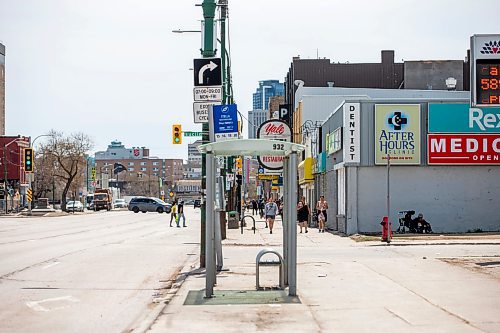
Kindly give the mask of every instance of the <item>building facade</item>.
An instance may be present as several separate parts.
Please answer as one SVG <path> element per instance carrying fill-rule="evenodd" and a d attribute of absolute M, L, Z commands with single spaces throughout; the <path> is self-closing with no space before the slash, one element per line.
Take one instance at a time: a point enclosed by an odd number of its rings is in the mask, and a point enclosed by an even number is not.
<path fill-rule="evenodd" d="M 108 147 L 106 151 L 95 152 L 95 166 L 97 175 L 107 174 L 109 178 L 125 179 L 125 174 L 121 173 L 115 175 L 113 171 L 115 162 L 124 166 L 129 177 L 134 176 L 143 178 L 154 177 L 161 178 L 163 183 L 167 186 L 174 186 L 179 180 L 183 179 L 183 159 L 163 159 L 156 157 L 149 156 L 149 150 L 145 147 L 137 147 L 127 148 L 118 141 L 113 141 Z"/>
<path fill-rule="evenodd" d="M 262 80 L 264 81 L 259 81 L 259 85 L 256 90 L 256 91 L 253 95 L 253 109 L 255 110 L 259 109 L 264 110 L 268 110 L 269 101 L 270 97 L 275 96 L 284 96 L 284 84 L 279 82 L 279 80 Z"/>
<path fill-rule="evenodd" d="M 387 98 L 370 99 L 346 98 L 334 111 L 321 127 L 322 150 L 318 152 L 313 172 L 316 179 L 315 187 L 330 200 L 328 227 L 345 234 L 380 232 L 382 217 L 388 215 L 394 231 L 399 227 L 398 219 L 403 211 L 414 210 L 416 214 L 422 213 L 435 232 L 500 231 L 500 221 L 493 212 L 500 204 L 500 199 L 497 195 L 500 191 L 500 128 L 484 126 L 484 120 L 500 116 L 500 108 L 486 108 L 470 113 L 469 98 L 464 91 L 464 98 L 456 98 L 456 93 L 442 98 L 395 98 L 389 93 Z M 387 184 L 389 184 L 390 212 L 387 212 Z"/>
<path fill-rule="evenodd" d="M 275 97 L 283 96 L 284 92 L 284 84 L 279 82 L 278 80 L 264 80 L 259 82 L 259 85 L 253 95 L 253 110 L 248 112 L 248 138 L 251 139 L 257 138 L 256 134 L 258 127 L 265 121 L 272 117 L 271 116 L 269 111 L 271 106 L 274 111 L 280 105 L 274 105 L 282 100 L 274 98 Z M 274 103 L 269 103 L 274 100 Z"/>
<path fill-rule="evenodd" d="M 188 159 L 187 163 L 184 167 L 184 179 L 201 179 L 202 169 L 202 156 L 198 149 L 198 147 L 202 144 L 202 140 L 196 140 L 195 142 L 188 144 Z"/>
<path fill-rule="evenodd" d="M 0 135 L 5 135 L 5 121 L 6 123 L 5 114 L 5 47 L 1 42 L 0 44 Z"/>

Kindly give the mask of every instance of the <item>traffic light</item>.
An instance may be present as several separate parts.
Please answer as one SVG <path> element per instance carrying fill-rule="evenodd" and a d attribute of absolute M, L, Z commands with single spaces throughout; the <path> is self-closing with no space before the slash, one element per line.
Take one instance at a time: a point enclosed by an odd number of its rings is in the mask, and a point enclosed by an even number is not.
<path fill-rule="evenodd" d="M 172 143 L 175 144 L 182 144 L 182 126 L 178 124 L 174 124 L 172 127 Z"/>
<path fill-rule="evenodd" d="M 33 149 L 31 148 L 28 148 L 24 149 L 24 168 L 25 172 L 30 172 L 30 173 L 34 171 L 33 155 Z"/>
<path fill-rule="evenodd" d="M 242 168 L 242 157 L 238 157 L 236 160 L 236 168 L 239 170 L 243 169 Z"/>

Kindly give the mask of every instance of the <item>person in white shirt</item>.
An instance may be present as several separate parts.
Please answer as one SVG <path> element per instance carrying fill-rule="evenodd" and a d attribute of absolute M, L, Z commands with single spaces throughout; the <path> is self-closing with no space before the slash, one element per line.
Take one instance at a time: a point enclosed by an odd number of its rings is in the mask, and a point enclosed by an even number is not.
<path fill-rule="evenodd" d="M 270 232 L 271 235 L 272 233 L 275 218 L 278 211 L 278 207 L 271 196 L 265 206 L 264 211 L 266 220 L 269 226 Z"/>

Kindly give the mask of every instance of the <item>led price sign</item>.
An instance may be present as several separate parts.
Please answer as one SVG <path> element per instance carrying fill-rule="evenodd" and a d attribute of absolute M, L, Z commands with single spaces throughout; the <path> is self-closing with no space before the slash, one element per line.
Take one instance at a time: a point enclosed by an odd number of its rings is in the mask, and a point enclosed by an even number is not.
<path fill-rule="evenodd" d="M 489 60 L 485 59 L 477 59 L 476 64 L 476 98 L 477 104 L 488 105 L 500 105 L 500 59 L 493 59 Z"/>

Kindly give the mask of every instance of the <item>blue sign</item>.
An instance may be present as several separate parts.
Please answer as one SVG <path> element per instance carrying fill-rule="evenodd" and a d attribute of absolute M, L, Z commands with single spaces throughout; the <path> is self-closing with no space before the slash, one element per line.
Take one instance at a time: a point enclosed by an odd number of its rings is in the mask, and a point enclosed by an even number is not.
<path fill-rule="evenodd" d="M 221 141 L 238 138 L 238 121 L 237 104 L 231 104 L 229 105 L 213 105 L 213 130 L 215 138 L 215 141 Z"/>
<path fill-rule="evenodd" d="M 500 108 L 471 108 L 469 104 L 429 104 L 428 121 L 428 133 L 500 133 Z"/>

